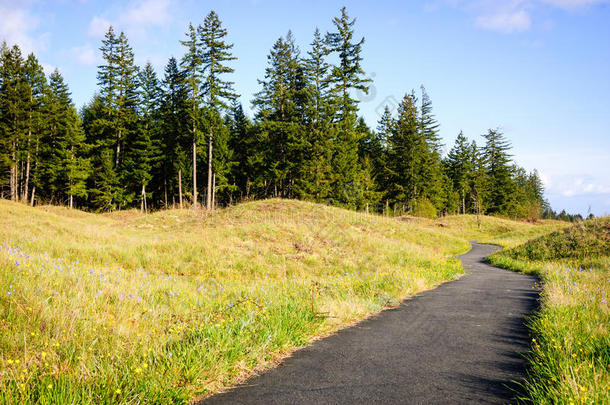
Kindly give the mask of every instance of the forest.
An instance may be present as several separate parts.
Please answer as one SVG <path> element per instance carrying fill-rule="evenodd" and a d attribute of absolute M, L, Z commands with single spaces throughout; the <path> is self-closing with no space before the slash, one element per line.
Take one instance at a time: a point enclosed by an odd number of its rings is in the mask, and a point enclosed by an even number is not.
<path fill-rule="evenodd" d="M 442 144 L 432 102 L 424 87 L 406 92 L 395 110 L 386 107 L 375 128 L 370 128 L 359 114 L 359 101 L 353 94 L 358 91 L 366 93 L 371 84 L 362 68 L 362 50 L 366 40 L 355 35 L 355 21 L 344 7 L 333 20 L 334 31 L 323 33 L 316 29 L 308 49 L 302 53 L 291 31 L 277 39 L 269 51 L 265 73 L 251 102 L 255 116 L 249 117 L 238 100 L 231 77 L 234 70 L 230 63 L 236 59 L 219 16 L 212 10 L 199 26 L 189 25 L 182 42 L 184 54 L 180 59 L 170 58 L 161 75 L 148 63 L 143 67 L 136 66 L 133 51 L 125 34 L 109 28 L 101 44 L 102 65 L 98 66 L 96 94 L 79 111 L 72 102 L 69 88 L 58 69 L 46 76 L 34 53 L 24 56 L 18 46 L 2 43 L 0 62 L 0 197 L 31 204 L 55 204 L 95 211 L 109 211 L 133 208 L 149 211 L 172 207 L 204 207 L 209 210 L 243 201 L 274 197 L 293 198 L 392 215 L 416 215 L 432 217 L 445 214 L 480 213 L 519 218 L 556 217 L 545 200 L 542 182 L 536 171 L 529 173 L 513 162 L 510 142 L 500 129 L 488 129 L 480 146 L 460 132 L 451 147 Z"/>

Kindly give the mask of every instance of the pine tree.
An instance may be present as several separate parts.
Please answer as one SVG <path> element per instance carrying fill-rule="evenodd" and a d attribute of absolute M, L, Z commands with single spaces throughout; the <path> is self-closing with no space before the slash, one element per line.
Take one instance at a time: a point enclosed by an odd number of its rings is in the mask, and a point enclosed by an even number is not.
<path fill-rule="evenodd" d="M 26 144 L 27 114 L 28 108 L 27 103 L 29 99 L 30 89 L 24 73 L 24 61 L 19 47 L 14 45 L 11 49 L 3 43 L 2 47 L 0 80 L 1 84 L 0 91 L 0 139 L 2 139 L 2 157 L 3 165 L 8 174 L 9 191 L 11 200 L 15 201 L 19 200 L 20 176 L 22 170 L 24 146 Z"/>
<path fill-rule="evenodd" d="M 133 131 L 130 141 L 131 146 L 127 156 L 126 169 L 130 178 L 134 192 L 139 188 L 140 202 L 140 208 L 141 212 L 147 212 L 147 201 L 148 195 L 146 189 L 152 178 L 153 168 L 159 160 L 159 153 L 160 143 L 158 125 L 161 92 L 159 82 L 152 66 L 149 61 L 139 75 L 139 124 L 137 130 Z"/>
<path fill-rule="evenodd" d="M 235 163 L 232 167 L 229 183 L 233 186 L 229 198 L 230 204 L 237 200 L 235 193 L 239 193 L 239 200 L 250 197 L 251 185 L 257 169 L 262 161 L 262 157 L 255 159 L 258 151 L 256 140 L 253 136 L 252 124 L 244 112 L 242 104 L 234 100 L 230 113 L 227 118 L 230 135 L 228 145 L 229 149 L 233 152 L 233 158 Z"/>
<path fill-rule="evenodd" d="M 39 63 L 34 54 L 30 54 L 25 62 L 24 71 L 25 79 L 28 85 L 28 97 L 26 101 L 27 117 L 27 132 L 25 145 L 25 157 L 26 163 L 21 195 L 22 202 L 28 202 L 30 183 L 33 183 L 32 194 L 32 198 L 35 193 L 35 183 L 36 174 L 34 170 L 37 165 L 37 159 L 40 139 L 44 124 L 44 119 L 43 115 L 45 94 L 47 83 L 42 67 Z"/>
<path fill-rule="evenodd" d="M 160 178 L 164 205 L 168 206 L 170 197 L 175 203 L 175 195 L 178 190 L 179 203 L 182 207 L 181 185 L 177 180 L 182 178 L 181 173 L 186 170 L 187 152 L 191 141 L 187 138 L 190 109 L 188 107 L 188 100 L 189 90 L 186 85 L 183 72 L 179 70 L 177 60 L 171 57 L 166 66 L 164 79 L 162 85 L 162 99 L 160 109 L 160 115 L 161 147 L 163 158 L 160 168 L 161 169 Z"/>
<path fill-rule="evenodd" d="M 86 181 L 90 173 L 89 160 L 85 158 L 87 147 L 80 119 L 71 99 L 68 87 L 58 70 L 56 70 L 50 74 L 47 96 L 47 104 L 45 114 L 46 130 L 41 140 L 40 163 L 40 177 L 45 180 L 40 182 L 41 195 L 51 201 L 66 201 L 71 209 L 74 204 L 74 197 L 83 199 L 87 197 Z"/>
<path fill-rule="evenodd" d="M 198 204 L 197 189 L 197 144 L 201 135 L 200 123 L 201 119 L 201 113 L 200 109 L 202 100 L 201 101 L 200 87 L 202 83 L 201 74 L 203 63 L 201 51 L 198 41 L 198 37 L 196 29 L 190 23 L 187 34 L 187 40 L 181 41 L 181 44 L 186 47 L 187 51 L 181 62 L 181 66 L 184 71 L 185 79 L 189 93 L 188 104 L 189 119 L 191 126 L 192 148 L 192 180 L 193 194 L 192 199 L 193 207 L 196 208 Z"/>
<path fill-rule="evenodd" d="M 265 165 L 267 170 L 268 185 L 273 187 L 273 196 L 292 197 L 294 184 L 300 174 L 305 148 L 305 141 L 303 119 L 303 94 L 308 90 L 302 82 L 303 77 L 298 48 L 295 44 L 290 31 L 285 38 L 281 37 L 276 42 L 270 52 L 264 80 L 258 80 L 263 88 L 256 94 L 252 104 L 257 109 L 256 118 L 258 127 L 262 134 L 267 152 Z"/>
<path fill-rule="evenodd" d="M 511 164 L 510 144 L 499 130 L 490 130 L 484 136 L 486 143 L 483 149 L 483 156 L 488 179 L 487 202 L 487 212 L 492 213 L 506 214 L 512 209 L 515 202 L 514 196 L 515 186 L 512 176 L 514 171 Z"/>
<path fill-rule="evenodd" d="M 199 36 L 203 47 L 202 56 L 202 72 L 203 82 L 201 90 L 205 96 L 208 115 L 209 134 L 208 139 L 208 174 L 206 208 L 211 211 L 214 207 L 215 203 L 212 197 L 215 191 L 212 184 L 215 170 L 219 175 L 220 184 L 226 185 L 226 179 L 228 163 L 227 156 L 228 150 L 226 146 L 227 136 L 220 138 L 217 146 L 222 152 L 218 157 L 226 159 L 217 159 L 216 170 L 213 165 L 214 159 L 213 151 L 214 147 L 214 129 L 222 124 L 220 118 L 220 113 L 228 109 L 230 102 L 238 97 L 233 88 L 233 83 L 222 79 L 223 75 L 235 72 L 226 63 L 236 59 L 230 51 L 234 45 L 224 42 L 228 31 L 223 28 L 220 19 L 213 10 L 206 16 L 203 27 L 199 27 Z M 223 129 L 223 134 L 228 135 L 227 131 Z"/>
<path fill-rule="evenodd" d="M 389 180 L 388 197 L 394 208 L 401 212 L 409 212 L 413 209 L 421 184 L 419 171 L 425 158 L 426 144 L 419 132 L 419 121 L 415 95 L 406 93 L 398 108 L 398 115 L 392 126 L 392 131 L 388 141 L 388 162 Z"/>
<path fill-rule="evenodd" d="M 337 31 L 326 34 L 326 43 L 329 52 L 336 53 L 338 58 L 338 63 L 332 67 L 329 79 L 333 103 L 337 108 L 336 120 L 338 127 L 337 135 L 334 140 L 334 149 L 332 165 L 335 172 L 333 188 L 333 200 L 337 203 L 345 205 L 347 194 L 353 190 L 361 169 L 358 155 L 359 135 L 355 130 L 357 118 L 358 101 L 351 97 L 352 90 L 358 90 L 368 93 L 367 83 L 371 81 L 364 78 L 364 72 L 361 67 L 361 54 L 364 38 L 358 41 L 354 41 L 354 29 L 355 19 L 350 19 L 344 6 L 341 11 L 341 15 L 332 20 Z"/>
<path fill-rule="evenodd" d="M 92 154 L 95 171 L 91 193 L 93 198 L 92 202 L 98 209 L 111 210 L 127 205 L 131 202 L 131 190 L 126 189 L 127 179 L 128 174 L 125 170 L 123 163 L 125 151 L 129 149 L 128 141 L 137 127 L 137 68 L 134 63 L 134 55 L 125 35 L 122 31 L 117 38 L 111 26 L 102 43 L 101 49 L 105 64 L 98 66 L 98 84 L 100 88 L 100 96 L 94 100 L 96 108 L 89 113 L 89 118 L 95 118 L 95 123 L 87 123 L 86 127 L 95 128 L 93 132 L 87 135 L 93 148 Z M 112 155 L 111 166 L 105 159 Z"/>
<path fill-rule="evenodd" d="M 471 187 L 474 164 L 472 157 L 472 148 L 462 131 L 460 131 L 453 147 L 449 152 L 445 161 L 448 175 L 453 184 L 453 189 L 457 191 L 459 199 L 458 209 L 462 214 L 466 214 L 466 204 L 468 196 L 471 191 Z"/>
<path fill-rule="evenodd" d="M 326 60 L 328 53 L 319 29 L 315 29 L 314 38 L 307 58 L 303 62 L 307 83 L 305 121 L 306 128 L 305 151 L 301 177 L 295 186 L 296 193 L 299 197 L 322 201 L 328 198 L 330 191 L 331 179 L 332 139 L 334 129 L 332 125 L 332 108 L 330 103 L 329 86 L 329 74 L 330 66 Z"/>
<path fill-rule="evenodd" d="M 471 161 L 470 165 L 472 168 L 470 185 L 471 193 L 472 212 L 479 215 L 485 212 L 485 208 L 484 203 L 487 197 L 488 185 L 488 180 L 487 171 L 485 163 L 485 158 L 480 148 L 478 148 L 475 141 L 472 141 L 470 148 L 470 157 Z"/>
<path fill-rule="evenodd" d="M 446 179 L 442 170 L 441 151 L 442 146 L 438 130 L 439 125 L 432 113 L 432 103 L 424 87 L 425 86 L 421 86 L 421 95 L 420 120 L 419 126 L 420 130 L 420 134 L 426 146 L 422 163 L 420 170 L 421 176 L 420 194 L 434 205 L 437 211 L 442 210 L 444 207 L 447 199 L 445 183 Z"/>

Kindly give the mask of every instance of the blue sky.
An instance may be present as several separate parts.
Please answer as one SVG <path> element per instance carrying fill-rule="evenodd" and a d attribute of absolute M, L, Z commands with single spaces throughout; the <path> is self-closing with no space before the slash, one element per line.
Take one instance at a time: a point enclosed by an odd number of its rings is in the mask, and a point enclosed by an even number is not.
<path fill-rule="evenodd" d="M 48 72 L 57 66 L 69 83 L 76 105 L 80 107 L 89 100 L 96 89 L 96 66 L 100 63 L 99 42 L 110 23 L 126 33 L 133 47 L 138 65 L 150 61 L 160 74 L 169 56 L 181 57 L 183 50 L 179 43 L 189 23 L 199 24 L 210 10 L 216 10 L 229 32 L 229 40 L 234 43 L 236 88 L 245 106 L 249 108 L 253 93 L 258 90 L 257 78 L 262 78 L 269 49 L 278 37 L 292 30 L 303 53 L 307 50 L 316 26 L 324 32 L 332 28 L 331 20 L 345 4 L 351 16 L 357 17 L 357 34 L 366 37 L 363 66 L 373 83 L 371 95 L 362 97 L 361 112 L 370 126 L 375 128 L 380 108 L 423 84 L 431 98 L 448 149 L 461 129 L 470 138 L 481 142 L 480 135 L 490 128 L 500 127 L 512 143 L 516 161 L 528 170 L 539 169 L 545 183 L 547 195 L 554 209 L 586 214 L 590 209 L 595 215 L 610 214 L 610 19 L 610 0 L 530 0 L 328 1 L 221 0 L 217 1 L 139 0 L 116 1 L 66 0 L 49 1 L 23 0 L 12 1 L 0 0 L 0 40 L 18 44 L 26 51 L 34 51 Z"/>

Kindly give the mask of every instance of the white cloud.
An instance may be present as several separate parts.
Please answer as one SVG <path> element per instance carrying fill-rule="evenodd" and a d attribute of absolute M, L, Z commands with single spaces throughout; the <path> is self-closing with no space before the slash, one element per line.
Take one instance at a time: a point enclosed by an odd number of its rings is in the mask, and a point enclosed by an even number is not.
<path fill-rule="evenodd" d="M 546 188 L 550 193 L 559 194 L 565 197 L 586 196 L 610 195 L 610 185 L 590 176 L 557 176 L 548 184 L 545 183 Z"/>
<path fill-rule="evenodd" d="M 502 10 L 490 15 L 481 15 L 476 18 L 476 25 L 479 27 L 504 33 L 518 32 L 527 31 L 531 25 L 531 19 L 529 13 L 522 9 L 516 10 Z"/>
<path fill-rule="evenodd" d="M 446 4 L 456 8 L 459 8 L 472 14 L 474 18 L 475 25 L 480 28 L 508 34 L 528 31 L 534 23 L 534 19 L 539 16 L 541 10 L 544 6 L 552 8 L 558 8 L 570 11 L 582 10 L 588 7 L 605 3 L 610 5 L 610 0 L 496 0 L 445 0 Z M 544 28 L 548 29 L 552 28 L 553 22 L 547 19 L 536 23 Z"/>
<path fill-rule="evenodd" d="M 88 35 L 95 38 L 102 38 L 108 30 L 108 29 L 111 24 L 109 21 L 101 17 L 94 16 L 89 25 L 87 32 Z"/>
<path fill-rule="evenodd" d="M 31 14 L 29 10 L 15 7 L 14 5 L 0 3 L 0 15 L 2 16 L 0 20 L 0 41 L 6 41 L 9 46 L 18 44 L 24 54 L 41 50 L 45 48 L 48 36 L 44 34 L 36 36 L 35 32 L 39 25 L 40 21 L 37 17 Z"/>
<path fill-rule="evenodd" d="M 120 16 L 119 21 L 123 24 L 130 26 L 140 26 L 144 25 L 157 26 L 161 26 L 169 22 L 171 19 L 169 12 L 170 0 L 143 0 L 133 6 Z"/>
<path fill-rule="evenodd" d="M 172 19 L 171 12 L 170 14 L 172 0 L 138 0 L 130 3 L 126 8 L 115 10 L 116 17 L 109 19 L 103 16 L 94 16 L 89 25 L 88 34 L 95 38 L 102 38 L 107 31 L 109 26 L 112 25 L 119 31 L 124 30 L 131 36 L 142 37 L 146 37 L 146 32 L 149 27 L 161 27 L 170 23 Z"/>
<path fill-rule="evenodd" d="M 68 52 L 68 55 L 81 64 L 86 65 L 96 65 L 97 60 L 96 52 L 90 44 L 84 44 L 86 45 L 72 47 Z"/>
<path fill-rule="evenodd" d="M 557 7 L 565 9 L 574 9 L 593 5 L 605 3 L 609 3 L 609 0 L 541 0 L 541 2 Z"/>

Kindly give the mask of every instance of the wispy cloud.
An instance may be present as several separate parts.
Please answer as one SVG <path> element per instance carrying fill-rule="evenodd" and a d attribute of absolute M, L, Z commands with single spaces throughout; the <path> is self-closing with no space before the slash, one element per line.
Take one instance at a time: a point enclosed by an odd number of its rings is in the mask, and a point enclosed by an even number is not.
<path fill-rule="evenodd" d="M 46 48 L 48 34 L 44 33 L 40 34 L 35 33 L 40 23 L 40 19 L 36 16 L 26 7 L 17 7 L 11 2 L 0 1 L 0 8 L 0 42 L 5 41 L 10 45 L 18 45 L 24 53 L 37 52 Z"/>
<path fill-rule="evenodd" d="M 476 25 L 481 28 L 492 30 L 504 33 L 520 32 L 529 30 L 531 23 L 531 18 L 528 12 L 521 8 L 514 9 L 509 7 L 509 8 L 497 10 L 491 14 L 481 15 L 476 18 Z"/>
<path fill-rule="evenodd" d="M 110 25 L 112 25 L 110 21 L 109 21 L 104 18 L 98 16 L 94 16 L 90 22 L 88 27 L 87 34 L 92 37 L 97 39 L 102 38 L 107 31 Z"/>
<path fill-rule="evenodd" d="M 610 0 L 539 0 L 543 3 L 549 4 L 549 5 L 569 10 L 585 7 L 598 4 L 606 3 L 610 3 Z"/>
<path fill-rule="evenodd" d="M 113 25 L 119 30 L 123 30 L 135 37 L 145 37 L 148 29 L 151 28 L 164 26 L 170 23 L 172 19 L 171 10 L 172 0 L 138 0 L 127 4 L 127 6 L 118 10 L 113 10 L 112 15 L 102 15 L 94 16 L 90 22 L 87 33 L 94 38 L 101 38 L 107 31 L 109 26 Z"/>
<path fill-rule="evenodd" d="M 539 10 L 546 8 L 557 8 L 565 10 L 569 12 L 586 9 L 596 5 L 605 3 L 610 4 L 610 0 L 509 0 L 505 1 L 491 0 L 446 0 L 447 4 L 453 7 L 464 10 L 473 15 L 475 25 L 482 29 L 494 31 L 506 34 L 523 32 L 527 31 L 537 22 L 535 18 Z M 539 23 L 547 26 L 553 23 L 546 19 Z"/>
<path fill-rule="evenodd" d="M 76 61 L 80 64 L 89 66 L 94 65 L 98 62 L 96 52 L 94 48 L 89 44 L 87 44 L 70 48 L 67 53 L 72 59 Z"/>
<path fill-rule="evenodd" d="M 545 187 L 546 191 L 550 194 L 560 195 L 564 197 L 589 196 L 602 196 L 606 195 L 610 198 L 610 183 L 594 176 L 589 175 L 551 174 L 541 172 L 541 179 Z"/>

